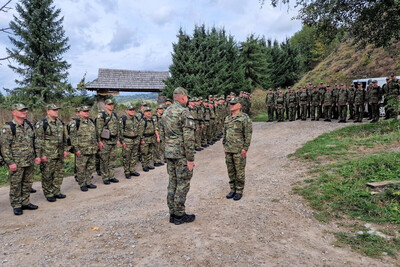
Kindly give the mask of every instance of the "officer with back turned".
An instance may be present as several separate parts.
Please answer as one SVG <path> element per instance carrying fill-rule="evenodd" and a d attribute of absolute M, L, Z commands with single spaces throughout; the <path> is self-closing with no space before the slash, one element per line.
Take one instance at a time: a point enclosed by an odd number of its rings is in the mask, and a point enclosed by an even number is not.
<path fill-rule="evenodd" d="M 178 86 L 173 93 L 174 103 L 167 108 L 163 115 L 160 127 L 161 138 L 165 141 L 165 157 L 167 160 L 167 169 L 169 176 L 167 203 L 169 208 L 170 218 L 170 223 L 180 224 L 193 222 L 195 219 L 195 215 L 190 215 L 186 213 L 185 208 L 186 197 L 190 187 L 190 182 L 193 174 L 195 145 L 195 123 L 193 118 L 187 108 L 188 96 L 186 89 Z"/>

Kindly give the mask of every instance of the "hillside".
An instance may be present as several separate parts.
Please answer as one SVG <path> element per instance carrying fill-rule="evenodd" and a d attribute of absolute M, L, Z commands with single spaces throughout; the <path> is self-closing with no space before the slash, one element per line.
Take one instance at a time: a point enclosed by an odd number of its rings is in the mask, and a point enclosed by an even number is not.
<path fill-rule="evenodd" d="M 312 70 L 302 77 L 300 81 L 294 85 L 296 87 L 300 85 L 305 85 L 309 82 L 316 84 L 322 81 L 328 83 L 343 82 L 348 85 L 353 79 L 373 77 L 384 77 L 393 72 L 400 73 L 400 42 L 395 42 L 391 47 L 385 48 L 376 48 L 370 45 L 363 49 L 357 49 L 357 47 L 351 44 L 351 40 L 341 44 L 336 51 L 335 51 L 321 62 Z"/>

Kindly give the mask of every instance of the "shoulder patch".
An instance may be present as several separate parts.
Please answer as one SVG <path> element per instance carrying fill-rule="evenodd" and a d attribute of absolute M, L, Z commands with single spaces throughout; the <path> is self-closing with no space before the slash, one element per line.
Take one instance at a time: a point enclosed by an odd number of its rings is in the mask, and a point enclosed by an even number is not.
<path fill-rule="evenodd" d="M 102 116 L 101 112 L 100 114 L 99 112 L 97 118 L 101 118 Z"/>
<path fill-rule="evenodd" d="M 37 122 L 35 125 L 36 128 L 38 129 L 40 126 L 40 122 Z"/>
<path fill-rule="evenodd" d="M 70 126 L 70 128 L 74 128 L 75 127 L 75 123 L 71 123 Z"/>
<path fill-rule="evenodd" d="M 2 133 L 6 133 L 6 129 L 4 128 L 2 131 Z"/>

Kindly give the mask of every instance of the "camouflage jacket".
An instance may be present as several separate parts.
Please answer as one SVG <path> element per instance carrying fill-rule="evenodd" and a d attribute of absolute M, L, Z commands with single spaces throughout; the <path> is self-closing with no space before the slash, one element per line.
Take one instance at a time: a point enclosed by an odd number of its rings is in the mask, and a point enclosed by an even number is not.
<path fill-rule="evenodd" d="M 273 93 L 267 93 L 266 98 L 266 105 L 271 106 L 273 106 L 275 102 L 275 94 Z"/>
<path fill-rule="evenodd" d="M 330 91 L 327 90 L 324 95 L 323 98 L 323 99 L 322 103 L 326 106 L 330 106 L 334 104 L 333 97 L 334 99 L 333 93 L 334 92 Z"/>
<path fill-rule="evenodd" d="M 22 124 L 20 124 L 14 120 L 11 121 L 16 125 L 15 137 L 12 132 L 11 127 L 8 123 L 4 125 L 1 133 L 1 150 L 5 163 L 8 165 L 16 164 L 18 168 L 19 167 L 26 167 L 34 165 L 35 153 L 34 143 L 35 137 L 35 133 L 33 129 L 29 125 L 26 121 Z"/>
<path fill-rule="evenodd" d="M 319 106 L 317 105 L 321 104 L 321 96 L 319 92 L 317 91 L 313 91 L 311 94 L 311 104 L 314 106 Z"/>
<path fill-rule="evenodd" d="M 86 120 L 80 119 L 79 122 L 72 120 L 69 125 L 70 129 L 70 135 L 71 143 L 75 151 L 79 151 L 85 155 L 91 155 L 95 154 L 98 150 L 98 145 L 97 141 L 98 141 L 97 133 L 95 123 L 90 119 Z"/>
<path fill-rule="evenodd" d="M 363 105 L 365 101 L 365 93 L 363 89 L 356 89 L 355 92 L 354 104 L 359 105 Z"/>
<path fill-rule="evenodd" d="M 346 105 L 348 101 L 348 91 L 346 90 L 340 90 L 339 93 L 338 98 L 338 102 L 337 100 L 338 105 Z"/>
<path fill-rule="evenodd" d="M 369 96 L 368 95 L 368 100 L 370 103 L 377 104 L 381 99 L 381 87 L 377 86 L 378 87 L 374 87 L 372 86 L 368 92 Z"/>
<path fill-rule="evenodd" d="M 353 104 L 354 103 L 355 91 L 354 89 L 349 89 L 348 92 L 348 102 L 349 104 Z"/>
<path fill-rule="evenodd" d="M 123 143 L 127 143 L 129 144 L 134 143 L 140 141 L 141 135 L 143 131 L 143 129 L 141 129 L 141 125 L 139 120 L 136 116 L 130 117 L 126 115 L 120 117 L 120 142 Z"/>
<path fill-rule="evenodd" d="M 284 108 L 285 106 L 285 99 L 283 95 L 281 96 L 277 95 L 279 96 L 276 96 L 275 101 L 275 106 L 278 108 Z"/>
<path fill-rule="evenodd" d="M 152 118 L 148 119 L 146 117 L 142 117 L 144 118 L 140 121 L 140 127 L 139 125 L 140 132 L 140 136 L 141 140 L 145 139 L 146 140 L 145 142 L 149 143 L 156 142 L 156 136 L 155 131 L 158 130 L 155 123 Z"/>
<path fill-rule="evenodd" d="M 120 130 L 119 127 L 120 123 L 116 113 L 112 112 L 110 115 L 107 111 L 100 111 L 98 114 L 96 121 L 97 135 L 99 139 L 99 141 L 105 142 L 108 144 L 116 144 L 119 139 Z M 101 138 L 101 134 L 104 129 L 109 129 L 111 138 L 108 140 Z"/>
<path fill-rule="evenodd" d="M 301 92 L 299 95 L 299 101 L 301 105 L 305 105 L 308 104 L 308 96 L 307 92 Z"/>
<path fill-rule="evenodd" d="M 389 97 L 395 97 L 400 95 L 400 85 L 399 80 L 394 80 L 396 81 L 391 80 L 388 84 L 387 82 L 387 89 L 388 93 L 387 93 Z"/>
<path fill-rule="evenodd" d="M 67 147 L 67 138 L 68 140 L 67 128 L 61 120 L 57 118 L 55 121 L 51 121 L 49 117 L 46 117 L 35 124 L 36 132 L 35 145 L 38 157 L 42 157 L 46 156 L 48 160 L 49 159 L 58 159 L 63 158 L 63 153 L 68 150 Z"/>
<path fill-rule="evenodd" d="M 193 118 L 190 114 L 189 110 L 181 103 L 175 100 L 164 112 L 160 126 L 160 134 L 162 139 L 165 140 L 165 157 L 170 159 L 174 159 L 185 158 L 189 161 L 194 161 L 195 135 L 194 137 L 195 129 L 195 124 Z"/>
<path fill-rule="evenodd" d="M 222 142 L 225 150 L 225 152 L 232 153 L 240 153 L 242 149 L 248 151 L 250 145 L 252 133 L 252 122 L 248 115 L 242 112 L 241 112 L 235 116 L 226 116 L 224 123 L 224 133 Z"/>
<path fill-rule="evenodd" d="M 288 107 L 296 107 L 297 105 L 297 97 L 295 93 L 293 93 L 289 95 L 288 98 Z"/>

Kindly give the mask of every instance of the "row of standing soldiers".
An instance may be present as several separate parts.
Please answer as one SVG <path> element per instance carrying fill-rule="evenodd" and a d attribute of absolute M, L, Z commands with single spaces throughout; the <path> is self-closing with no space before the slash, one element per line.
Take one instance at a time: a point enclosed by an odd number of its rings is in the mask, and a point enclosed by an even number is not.
<path fill-rule="evenodd" d="M 343 83 L 339 86 L 337 83 L 333 89 L 330 85 L 325 86 L 325 83 L 320 83 L 320 87 L 314 86 L 310 83 L 308 87 L 299 87 L 297 91 L 289 87 L 285 93 L 278 89 L 276 93 L 270 89 L 267 94 L 266 99 L 266 104 L 268 116 L 268 121 L 274 121 L 274 116 L 279 122 L 285 120 L 285 113 L 288 121 L 293 121 L 297 119 L 306 120 L 307 117 L 318 121 L 321 117 L 326 121 L 331 121 L 331 119 L 339 119 L 339 122 L 346 122 L 348 112 L 351 116 L 348 118 L 356 122 L 361 122 L 364 116 L 365 107 L 367 106 L 368 118 L 372 120 L 371 122 L 377 122 L 379 118 L 379 106 L 384 98 L 385 101 L 386 118 L 396 117 L 392 104 L 390 100 L 397 99 L 400 94 L 399 81 L 394 74 L 391 78 L 387 77 L 387 82 L 382 88 L 378 86 L 376 80 L 372 81 L 365 89 L 362 83 L 357 83 L 357 89 L 353 84 L 348 90 Z"/>

